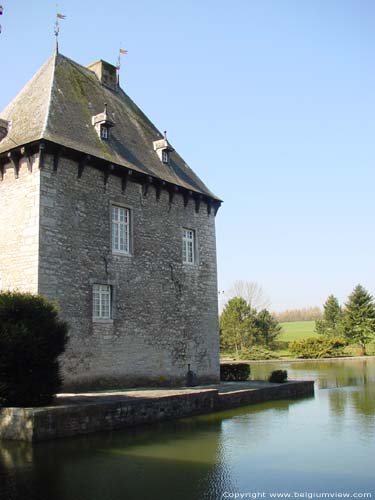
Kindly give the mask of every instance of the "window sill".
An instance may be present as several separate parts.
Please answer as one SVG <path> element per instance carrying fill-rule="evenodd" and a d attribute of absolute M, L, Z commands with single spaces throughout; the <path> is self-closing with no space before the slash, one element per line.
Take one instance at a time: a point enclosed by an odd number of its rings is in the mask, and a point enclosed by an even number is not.
<path fill-rule="evenodd" d="M 125 252 L 118 251 L 112 250 L 112 255 L 116 256 L 127 257 L 133 257 L 133 254 Z"/>
<path fill-rule="evenodd" d="M 96 318 L 92 318 L 92 322 L 95 324 L 113 324 L 113 319 L 104 319 Z"/>

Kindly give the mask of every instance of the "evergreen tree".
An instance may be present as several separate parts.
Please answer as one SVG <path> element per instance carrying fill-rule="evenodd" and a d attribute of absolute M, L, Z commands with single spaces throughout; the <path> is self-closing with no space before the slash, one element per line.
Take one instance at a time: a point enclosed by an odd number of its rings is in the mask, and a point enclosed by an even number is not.
<path fill-rule="evenodd" d="M 323 319 L 315 322 L 316 331 L 321 334 L 332 336 L 336 336 L 342 334 L 342 310 L 339 304 L 338 300 L 334 295 L 330 295 L 327 299 L 324 305 Z"/>
<path fill-rule="evenodd" d="M 271 347 L 277 336 L 281 331 L 281 326 L 273 316 L 267 309 L 263 309 L 257 314 L 255 322 L 257 333 L 256 337 L 258 342 L 264 344 L 268 347 Z"/>
<path fill-rule="evenodd" d="M 242 350 L 252 345 L 254 341 L 255 310 L 252 310 L 245 300 L 240 297 L 234 297 L 227 303 L 220 317 L 220 328 L 221 344 L 224 349 L 235 350 L 237 355 Z"/>
<path fill-rule="evenodd" d="M 366 344 L 370 342 L 375 336 L 375 306 L 373 298 L 363 286 L 357 285 L 350 296 L 345 306 L 344 315 L 344 334 L 350 341 L 358 343 L 362 349 L 362 355 L 366 355 Z"/>

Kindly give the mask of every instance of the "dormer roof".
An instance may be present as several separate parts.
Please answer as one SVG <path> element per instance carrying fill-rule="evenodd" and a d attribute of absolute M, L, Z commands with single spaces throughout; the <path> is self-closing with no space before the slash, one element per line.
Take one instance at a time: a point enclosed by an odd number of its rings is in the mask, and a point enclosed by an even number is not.
<path fill-rule="evenodd" d="M 14 149 L 15 145 L 23 146 L 36 141 L 45 140 L 109 162 L 165 181 L 218 200 L 171 146 L 170 145 L 168 168 L 161 162 L 154 148 L 154 141 L 164 141 L 164 136 L 120 87 L 114 87 L 100 80 L 97 69 L 97 63 L 87 68 L 56 52 L 48 60 L 11 103 L 0 114 L 0 118 L 12 123 L 11 133 L 0 140 L 0 154 Z M 101 115 L 106 103 L 110 112 L 110 120 L 115 123 L 108 141 L 102 142 L 92 122 L 93 117 Z"/>

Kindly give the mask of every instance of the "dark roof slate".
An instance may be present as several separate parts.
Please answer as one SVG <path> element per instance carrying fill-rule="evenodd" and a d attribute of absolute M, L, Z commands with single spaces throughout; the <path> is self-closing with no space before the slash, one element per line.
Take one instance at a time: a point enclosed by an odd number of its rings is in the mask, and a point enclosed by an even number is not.
<path fill-rule="evenodd" d="M 168 165 L 162 163 L 153 147 L 153 142 L 164 137 L 138 107 L 121 88 L 115 91 L 101 84 L 93 71 L 78 64 L 59 53 L 54 53 L 11 103 L 0 113 L 0 117 L 11 122 L 10 132 L 0 143 L 0 153 L 13 149 L 19 146 L 43 139 L 111 162 L 208 196 L 214 199 L 218 199 L 206 186 L 175 151 L 170 152 L 170 160 Z M 103 112 L 105 102 L 108 107 L 108 112 L 115 125 L 111 130 L 111 137 L 108 143 L 101 140 L 92 124 L 92 116 Z"/>

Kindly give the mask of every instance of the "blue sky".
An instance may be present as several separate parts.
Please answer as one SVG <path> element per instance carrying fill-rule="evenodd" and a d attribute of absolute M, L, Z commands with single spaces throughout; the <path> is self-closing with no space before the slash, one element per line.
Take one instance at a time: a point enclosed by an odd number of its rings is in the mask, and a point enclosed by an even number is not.
<path fill-rule="evenodd" d="M 321 305 L 330 293 L 336 294 L 342 302 L 358 282 L 375 294 L 374 170 L 375 148 L 375 2 L 365 0 L 188 0 L 86 1 L 60 0 L 58 9 L 68 17 L 61 23 L 60 52 L 84 65 L 100 58 L 115 63 L 119 47 L 128 49 L 121 72 L 121 86 L 161 130 L 167 129 L 170 141 L 189 164 L 224 202 L 217 216 L 219 290 L 228 290 L 235 280 L 257 281 L 270 297 L 273 310 Z M 0 38 L 1 72 L 0 110 L 7 104 L 51 54 L 54 46 L 53 27 L 56 9 L 54 1 L 2 0 L 4 11 Z"/>

